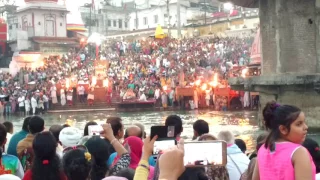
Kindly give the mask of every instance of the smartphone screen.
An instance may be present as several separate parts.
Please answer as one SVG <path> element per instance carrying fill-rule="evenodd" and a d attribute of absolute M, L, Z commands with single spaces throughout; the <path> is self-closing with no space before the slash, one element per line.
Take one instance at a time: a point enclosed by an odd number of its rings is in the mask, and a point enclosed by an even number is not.
<path fill-rule="evenodd" d="M 185 153 L 184 158 L 184 165 L 187 166 L 208 166 L 221 165 L 225 165 L 227 160 L 226 149 L 226 143 L 222 141 L 205 141 L 203 142 L 193 142 L 185 143 L 184 146 Z"/>
<path fill-rule="evenodd" d="M 157 155 L 163 151 L 164 151 L 174 146 L 175 146 L 175 140 L 173 139 L 171 140 L 167 140 L 155 141 L 153 151 L 153 155 Z"/>
<path fill-rule="evenodd" d="M 101 125 L 91 125 L 89 126 L 88 127 L 88 134 L 89 136 L 100 135 L 100 132 L 104 130 L 103 129 Z"/>
<path fill-rule="evenodd" d="M 158 137 L 158 139 L 165 138 L 174 138 L 174 126 L 152 126 L 151 129 L 151 140 L 156 134 Z"/>

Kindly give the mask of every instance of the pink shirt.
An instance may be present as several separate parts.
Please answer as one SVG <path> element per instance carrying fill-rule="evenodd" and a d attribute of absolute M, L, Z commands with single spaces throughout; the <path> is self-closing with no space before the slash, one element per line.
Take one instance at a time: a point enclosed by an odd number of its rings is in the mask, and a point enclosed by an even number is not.
<path fill-rule="evenodd" d="M 258 162 L 259 168 L 260 180 L 293 180 L 295 179 L 294 168 L 292 162 L 292 157 L 294 152 L 299 148 L 305 148 L 300 145 L 301 144 L 296 144 L 289 142 L 284 142 L 280 143 L 276 143 L 276 147 L 274 152 L 270 152 L 270 150 L 265 148 L 263 144 L 259 150 L 258 155 Z M 312 164 L 313 179 L 311 180 L 315 180 L 316 170 L 316 169 L 311 156 L 310 157 Z"/>

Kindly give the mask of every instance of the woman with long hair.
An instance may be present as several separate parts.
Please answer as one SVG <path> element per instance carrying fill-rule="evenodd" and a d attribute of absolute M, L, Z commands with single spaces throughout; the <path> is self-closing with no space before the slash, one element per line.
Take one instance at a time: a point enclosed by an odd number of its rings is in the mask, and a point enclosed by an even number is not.
<path fill-rule="evenodd" d="M 59 158 L 57 154 L 56 153 L 57 142 L 54 136 L 49 132 L 41 132 L 36 135 L 33 141 L 33 146 L 32 146 L 34 153 L 34 158 L 33 163 L 31 169 L 27 171 L 23 179 L 24 180 L 67 180 L 61 168 L 61 163 Z"/>
<path fill-rule="evenodd" d="M 252 180 L 256 180 L 273 179 L 277 180 L 279 179 L 314 180 L 316 173 L 316 169 L 309 153 L 301 144 L 305 141 L 308 128 L 306 121 L 305 114 L 297 107 L 289 105 L 281 105 L 274 102 L 268 102 L 263 110 L 263 114 L 265 125 L 269 133 L 264 144 L 259 149 Z"/>

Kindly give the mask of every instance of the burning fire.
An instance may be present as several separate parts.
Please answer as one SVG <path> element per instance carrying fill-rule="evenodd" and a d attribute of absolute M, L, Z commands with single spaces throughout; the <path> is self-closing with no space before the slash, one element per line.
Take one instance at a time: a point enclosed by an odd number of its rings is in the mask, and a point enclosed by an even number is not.
<path fill-rule="evenodd" d="M 206 83 L 202 85 L 201 88 L 203 91 L 207 90 L 207 84 Z"/>

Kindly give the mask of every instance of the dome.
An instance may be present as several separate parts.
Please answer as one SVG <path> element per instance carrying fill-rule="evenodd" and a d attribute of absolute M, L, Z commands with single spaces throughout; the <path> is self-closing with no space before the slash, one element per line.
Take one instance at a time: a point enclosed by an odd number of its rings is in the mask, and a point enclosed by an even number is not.
<path fill-rule="evenodd" d="M 58 0 L 24 0 L 26 4 L 27 3 L 37 3 L 42 2 L 47 3 L 45 2 L 54 3 L 58 3 Z"/>

